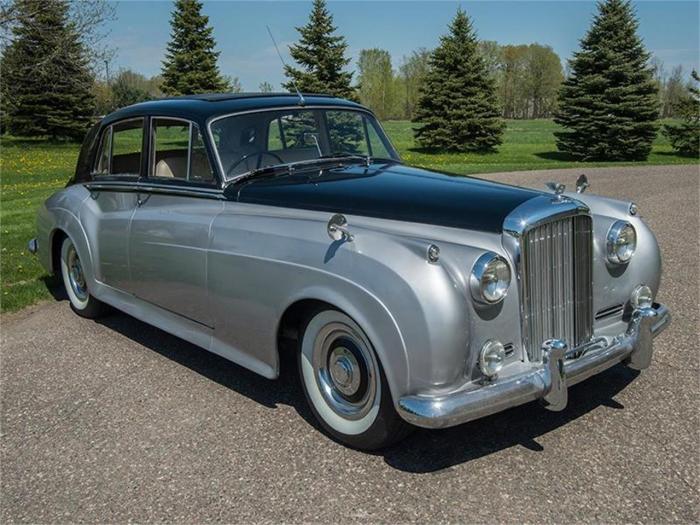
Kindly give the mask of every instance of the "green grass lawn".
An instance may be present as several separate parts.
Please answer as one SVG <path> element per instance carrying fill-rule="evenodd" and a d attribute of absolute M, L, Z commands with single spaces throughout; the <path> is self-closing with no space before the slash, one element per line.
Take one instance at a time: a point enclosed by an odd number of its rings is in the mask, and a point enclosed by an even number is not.
<path fill-rule="evenodd" d="M 79 147 L 75 144 L 51 144 L 38 140 L 29 140 L 10 137 L 0 137 L 0 311 L 14 311 L 49 296 L 45 273 L 36 260 L 26 249 L 27 241 L 34 236 L 36 209 L 50 194 L 63 186 L 73 173 Z M 550 121 L 509 121 L 504 143 L 495 154 L 428 154 L 415 150 L 410 122 L 386 122 L 384 126 L 406 163 L 463 174 L 565 167 L 619 165 L 623 163 L 579 163 L 568 160 L 557 152 L 552 133 L 557 127 Z M 695 159 L 685 158 L 674 154 L 665 138 L 660 136 L 648 161 L 640 164 L 669 164 L 699 162 Z"/>
<path fill-rule="evenodd" d="M 389 121 L 382 124 L 406 163 L 461 174 L 473 174 L 493 172 L 548 169 L 553 168 L 659 164 L 681 164 L 693 162 L 693 160 L 676 154 L 665 137 L 660 134 L 654 144 L 652 152 L 646 162 L 576 162 L 556 150 L 553 133 L 560 128 L 552 120 L 509 120 L 504 135 L 504 141 L 497 152 L 484 154 L 474 153 L 424 153 L 415 147 L 410 121 Z"/>

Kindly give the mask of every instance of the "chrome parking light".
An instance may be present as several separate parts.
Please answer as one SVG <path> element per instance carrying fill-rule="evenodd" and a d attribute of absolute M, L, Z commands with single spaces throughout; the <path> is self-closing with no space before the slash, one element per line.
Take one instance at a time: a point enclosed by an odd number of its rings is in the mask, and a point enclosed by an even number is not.
<path fill-rule="evenodd" d="M 648 308 L 652 306 L 653 302 L 653 296 L 652 291 L 649 286 L 643 285 L 638 285 L 634 290 L 631 295 L 630 302 L 631 306 L 635 309 Z"/>
<path fill-rule="evenodd" d="M 488 340 L 483 346 L 480 352 L 479 362 L 479 366 L 482 372 L 489 378 L 494 378 L 503 367 L 505 359 L 505 350 L 504 346 L 500 341 L 494 340 Z"/>

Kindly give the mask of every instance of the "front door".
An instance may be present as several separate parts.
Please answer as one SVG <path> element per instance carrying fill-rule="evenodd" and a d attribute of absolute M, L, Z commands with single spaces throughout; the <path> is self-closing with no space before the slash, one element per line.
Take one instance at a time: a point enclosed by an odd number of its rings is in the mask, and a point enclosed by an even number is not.
<path fill-rule="evenodd" d="M 170 118 L 152 118 L 151 123 L 151 138 L 148 180 L 142 182 L 138 204 L 131 220 L 129 240 L 129 253 L 132 293 L 142 299 L 207 326 L 212 326 L 207 293 L 207 254 L 211 224 L 223 205 L 199 130 L 195 124 Z"/>

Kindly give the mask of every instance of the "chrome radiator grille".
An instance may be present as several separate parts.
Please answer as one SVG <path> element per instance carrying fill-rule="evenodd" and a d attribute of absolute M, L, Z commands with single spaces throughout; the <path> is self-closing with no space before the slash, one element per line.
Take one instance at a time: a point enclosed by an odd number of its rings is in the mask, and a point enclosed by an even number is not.
<path fill-rule="evenodd" d="M 565 340 L 571 349 L 590 339 L 592 332 L 592 231 L 591 218 L 585 214 L 556 220 L 540 225 L 528 231 L 521 240 L 521 285 L 523 305 L 523 326 L 524 346 L 531 361 L 542 360 L 541 345 L 546 339 L 556 338 Z"/>

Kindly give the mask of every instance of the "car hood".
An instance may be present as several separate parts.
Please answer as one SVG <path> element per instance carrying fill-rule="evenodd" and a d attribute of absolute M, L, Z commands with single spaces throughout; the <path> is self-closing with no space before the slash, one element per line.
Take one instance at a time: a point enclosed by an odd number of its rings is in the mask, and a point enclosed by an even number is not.
<path fill-rule="evenodd" d="M 262 178 L 241 184 L 236 199 L 240 202 L 321 211 L 429 224 L 488 232 L 501 233 L 505 216 L 525 201 L 543 194 L 536 191 L 483 180 L 471 177 L 452 175 L 394 164 L 374 164 L 370 166 L 356 165 L 322 170 L 317 167 L 270 178 Z"/>

